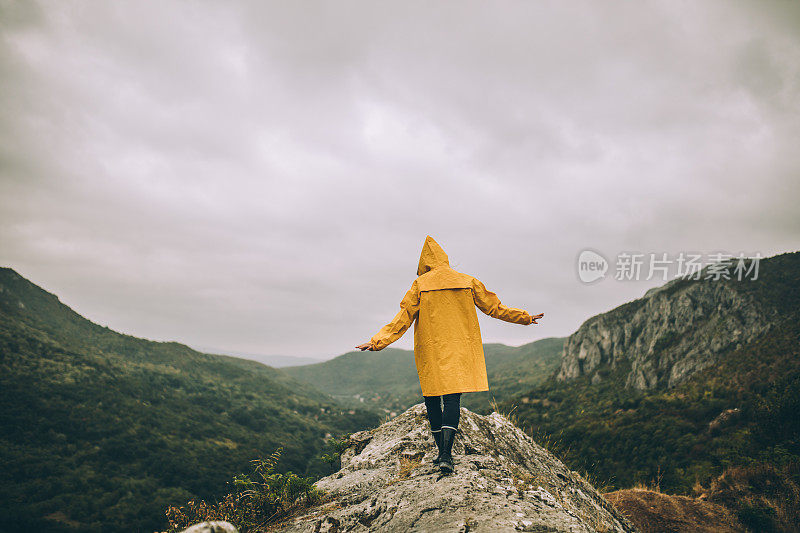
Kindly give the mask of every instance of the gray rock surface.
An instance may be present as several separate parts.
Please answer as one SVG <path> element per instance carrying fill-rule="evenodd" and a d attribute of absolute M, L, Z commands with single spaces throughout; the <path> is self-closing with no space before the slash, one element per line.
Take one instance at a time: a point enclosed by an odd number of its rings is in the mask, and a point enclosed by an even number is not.
<path fill-rule="evenodd" d="M 444 477 L 431 462 L 435 455 L 435 445 L 431 436 L 424 406 L 421 402 L 377 428 L 353 434 L 343 455 L 341 471 L 317 481 L 316 486 L 328 493 L 330 499 L 277 529 L 283 533 L 308 532 L 416 531 L 425 532 L 501 532 L 524 531 L 549 532 L 635 532 L 634 527 L 587 482 L 500 414 L 481 416 L 463 408 L 454 447 L 456 471 Z"/>
<path fill-rule="evenodd" d="M 237 528 L 228 522 L 224 521 L 210 521 L 208 522 L 198 523 L 182 531 L 181 533 L 238 533 Z"/>
<path fill-rule="evenodd" d="M 714 364 L 725 351 L 750 342 L 769 330 L 778 312 L 773 309 L 767 309 L 736 290 L 733 284 L 710 280 L 689 281 L 685 280 L 674 280 L 661 287 L 649 290 L 644 297 L 587 320 L 565 343 L 561 364 L 555 378 L 563 381 L 590 374 L 593 384 L 602 380 L 598 371 L 605 368 L 613 370 L 623 365 L 630 365 L 624 386 L 642 390 L 664 385 L 669 388 L 681 383 L 695 373 Z"/>

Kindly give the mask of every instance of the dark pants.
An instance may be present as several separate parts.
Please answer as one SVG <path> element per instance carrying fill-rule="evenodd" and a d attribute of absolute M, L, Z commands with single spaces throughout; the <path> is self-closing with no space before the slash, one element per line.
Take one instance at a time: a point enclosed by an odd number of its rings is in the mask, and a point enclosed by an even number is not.
<path fill-rule="evenodd" d="M 457 430 L 460 417 L 460 401 L 461 393 L 453 393 L 440 396 L 424 396 L 427 414 L 430 424 L 431 430 L 435 432 L 441 430 L 442 426 L 447 426 Z M 443 402 L 444 408 L 441 407 Z"/>

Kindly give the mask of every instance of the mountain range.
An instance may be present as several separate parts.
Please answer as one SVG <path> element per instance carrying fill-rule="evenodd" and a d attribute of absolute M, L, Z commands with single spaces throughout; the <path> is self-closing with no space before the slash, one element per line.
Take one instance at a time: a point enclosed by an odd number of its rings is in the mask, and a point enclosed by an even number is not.
<path fill-rule="evenodd" d="M 421 390 L 412 351 L 390 348 L 375 352 L 349 352 L 331 360 L 316 364 L 287 367 L 282 370 L 293 377 L 329 394 L 347 406 L 360 406 L 390 415 L 404 410 L 422 400 Z M 558 366 L 564 345 L 564 338 L 547 338 L 517 347 L 500 344 L 484 344 L 485 359 L 491 391 L 462 395 L 462 406 L 484 412 L 492 401 L 500 401 L 526 391 L 548 377 Z"/>
<path fill-rule="evenodd" d="M 140 532 L 160 527 L 164 506 L 221 494 L 232 473 L 245 471 L 248 461 L 283 447 L 282 468 L 314 477 L 330 472 L 319 457 L 331 437 L 375 427 L 381 419 L 404 411 L 421 400 L 412 352 L 388 348 L 380 352 L 350 352 L 321 363 L 275 369 L 254 361 L 198 352 L 182 344 L 154 342 L 117 333 L 80 317 L 53 296 L 10 269 L 0 269 L 0 511 L 24 529 L 42 531 L 112 531 L 114 524 L 131 524 Z M 697 279 L 676 279 L 606 313 L 589 318 L 569 338 L 547 338 L 522 346 L 484 345 L 491 392 L 465 395 L 461 404 L 480 414 L 497 407 L 574 470 L 584 473 L 601 491 L 642 486 L 680 495 L 722 494 L 738 520 L 755 531 L 777 530 L 800 519 L 800 328 L 800 251 L 762 259 L 757 279 Z M 747 479 L 741 487 L 721 486 L 721 479 Z M 765 479 L 765 468 L 781 473 Z"/>
<path fill-rule="evenodd" d="M 224 349 L 202 346 L 191 346 L 194 350 L 204 353 L 209 353 L 227 355 L 243 359 L 252 360 L 274 368 L 280 368 L 292 366 L 312 364 L 317 363 L 323 360 L 314 357 L 300 356 L 270 355 L 257 354 L 246 352 L 233 351 Z"/>

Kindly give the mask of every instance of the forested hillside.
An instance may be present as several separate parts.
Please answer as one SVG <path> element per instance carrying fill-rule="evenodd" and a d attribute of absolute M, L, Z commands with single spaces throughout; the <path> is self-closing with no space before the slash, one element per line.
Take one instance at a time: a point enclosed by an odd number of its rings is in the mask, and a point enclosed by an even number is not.
<path fill-rule="evenodd" d="M 312 476 L 327 473 L 328 467 L 319 458 L 326 434 L 338 435 L 376 425 L 380 418 L 364 410 L 346 411 L 329 397 L 279 371 L 252 361 L 200 353 L 178 343 L 153 342 L 120 334 L 88 321 L 9 268 L 0 269 L 0 483 L 0 515 L 18 531 L 140 531 L 152 532 L 164 525 L 164 508 L 195 498 L 213 498 L 223 493 L 233 473 L 248 471 L 250 459 L 271 454 L 280 445 L 285 449 L 278 469 Z"/>

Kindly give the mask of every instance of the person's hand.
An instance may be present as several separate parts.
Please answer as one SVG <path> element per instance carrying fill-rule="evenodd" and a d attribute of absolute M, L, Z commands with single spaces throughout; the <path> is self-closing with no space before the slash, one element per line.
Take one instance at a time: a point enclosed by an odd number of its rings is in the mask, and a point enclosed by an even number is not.
<path fill-rule="evenodd" d="M 533 324 L 538 324 L 536 321 L 536 320 L 541 319 L 544 315 L 544 313 L 540 313 L 540 314 L 532 316 L 532 322 L 528 325 Z"/>
<path fill-rule="evenodd" d="M 372 346 L 371 342 L 368 342 L 364 343 L 355 347 L 357 349 L 362 350 L 360 351 L 368 350 L 372 350 Z"/>

